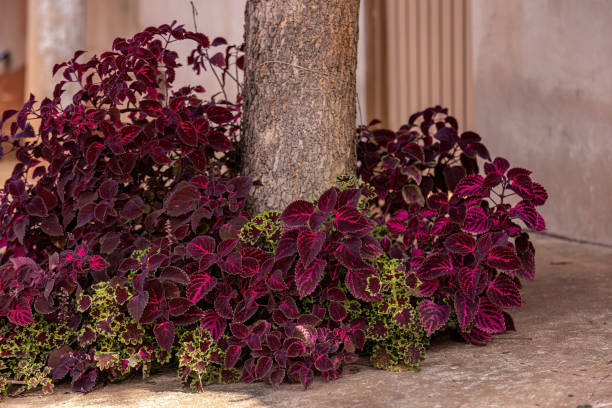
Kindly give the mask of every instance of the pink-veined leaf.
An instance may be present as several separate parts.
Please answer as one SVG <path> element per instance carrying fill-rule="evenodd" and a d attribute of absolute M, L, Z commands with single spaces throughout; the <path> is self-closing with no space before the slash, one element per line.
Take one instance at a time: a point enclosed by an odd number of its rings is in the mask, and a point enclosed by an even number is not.
<path fill-rule="evenodd" d="M 450 307 L 446 305 L 439 305 L 429 299 L 425 299 L 419 304 L 418 311 L 419 318 L 423 327 L 424 327 L 428 336 L 431 336 L 436 331 L 445 325 L 450 315 Z"/>
<path fill-rule="evenodd" d="M 215 249 L 215 238 L 208 236 L 198 236 L 191 240 L 187 245 L 187 250 L 192 257 L 197 260 L 201 259 L 205 255 L 213 253 Z"/>
<path fill-rule="evenodd" d="M 315 257 L 306 269 L 300 261 L 295 269 L 295 279 L 296 285 L 300 298 L 301 299 L 313 293 L 320 281 L 324 269 L 326 265 L 326 261 Z"/>
<path fill-rule="evenodd" d="M 190 276 L 190 283 L 187 289 L 187 296 L 190 301 L 195 304 L 199 301 L 215 287 L 217 282 L 216 278 L 207 273 L 197 273 Z"/>
<path fill-rule="evenodd" d="M 242 347 L 239 345 L 230 345 L 227 349 L 226 351 L 224 363 L 225 367 L 229 369 L 234 367 L 236 364 L 239 358 L 242 351 Z"/>
<path fill-rule="evenodd" d="M 481 273 L 479 268 L 463 267 L 459 269 L 457 274 L 457 278 L 459 286 L 464 295 L 471 299 L 473 299 L 476 295 L 476 289 L 478 285 Z"/>
<path fill-rule="evenodd" d="M 475 320 L 475 326 L 481 330 L 490 333 L 500 333 L 505 331 L 505 322 L 500 308 L 492 303 L 485 297 L 481 297 L 479 303 L 478 311 Z"/>
<path fill-rule="evenodd" d="M 483 208 L 479 206 L 472 206 L 467 210 L 462 230 L 469 233 L 480 234 L 486 232 L 490 229 L 491 224 L 489 219 Z"/>
<path fill-rule="evenodd" d="M 548 198 L 548 194 L 544 187 L 538 183 L 534 182 L 532 182 L 532 199 L 533 203 L 537 206 L 543 205 L 547 200 Z"/>
<path fill-rule="evenodd" d="M 481 196 L 487 194 L 487 189 L 483 187 L 484 178 L 479 175 L 468 175 L 461 180 L 457 185 L 454 190 L 454 194 L 461 197 L 472 196 Z"/>
<path fill-rule="evenodd" d="M 521 264 L 519 259 L 516 254 L 514 249 L 507 246 L 497 245 L 490 250 L 487 258 L 487 262 L 491 267 L 503 270 L 509 271 L 521 268 Z"/>
<path fill-rule="evenodd" d="M 461 335 L 468 343 L 478 345 L 485 345 L 491 338 L 491 334 L 481 330 L 476 327 L 472 327 L 469 332 L 460 332 Z"/>
<path fill-rule="evenodd" d="M 255 367 L 255 378 L 260 379 L 266 376 L 272 367 L 273 361 L 274 360 L 270 357 L 268 356 L 264 356 L 259 358 Z"/>
<path fill-rule="evenodd" d="M 335 226 L 340 232 L 347 233 L 358 233 L 371 230 L 373 227 L 365 216 L 357 209 L 353 207 L 344 207 L 336 213 L 336 217 L 334 221 Z"/>
<path fill-rule="evenodd" d="M 367 302 L 372 302 L 380 299 L 380 294 L 376 293 L 370 293 L 368 278 L 377 278 L 376 272 L 371 268 L 369 269 L 348 269 L 346 274 L 345 283 L 350 293 L 357 298 Z"/>
<path fill-rule="evenodd" d="M 11 323 L 16 324 L 21 326 L 25 326 L 33 323 L 34 321 L 30 305 L 28 299 L 24 298 L 20 298 L 14 305 L 11 309 L 8 314 L 8 319 Z"/>
<path fill-rule="evenodd" d="M 285 281 L 281 270 L 277 269 L 269 276 L 266 282 L 267 286 L 271 289 L 275 291 L 280 291 L 289 289 L 289 287 Z"/>
<path fill-rule="evenodd" d="M 322 213 L 327 214 L 333 210 L 337 202 L 337 190 L 332 187 L 323 193 L 319 199 L 317 204 L 318 208 Z"/>
<path fill-rule="evenodd" d="M 463 332 L 468 328 L 469 328 L 473 321 L 475 317 L 478 310 L 478 300 L 471 299 L 460 292 L 455 294 L 455 309 L 460 327 Z"/>
<path fill-rule="evenodd" d="M 472 236 L 465 233 L 457 233 L 450 236 L 445 240 L 444 245 L 449 252 L 456 253 L 460 255 L 466 255 L 471 253 L 475 250 L 476 246 L 476 240 Z"/>
<path fill-rule="evenodd" d="M 308 201 L 298 200 L 288 205 L 279 218 L 288 226 L 293 227 L 297 226 L 304 225 L 314 210 L 314 205 Z"/>
<path fill-rule="evenodd" d="M 319 253 L 325 241 L 326 235 L 324 232 L 316 233 L 308 229 L 300 231 L 297 241 L 297 246 L 303 266 L 309 266 L 312 261 Z"/>
<path fill-rule="evenodd" d="M 155 326 L 154 330 L 153 330 L 157 341 L 161 348 L 162 348 L 169 352 L 171 351 L 171 348 L 174 341 L 175 329 L 173 323 L 169 321 L 165 321 Z"/>
<path fill-rule="evenodd" d="M 226 320 L 214 311 L 208 309 L 204 314 L 201 320 L 201 329 L 206 330 L 210 333 L 212 337 L 215 342 L 219 340 L 225 330 L 226 326 Z"/>
<path fill-rule="evenodd" d="M 168 301 L 168 310 L 171 316 L 179 316 L 186 312 L 194 304 L 188 299 L 179 297 L 177 298 L 173 298 Z"/>
<path fill-rule="evenodd" d="M 500 274 L 490 283 L 486 293 L 491 302 L 501 307 L 517 307 L 521 306 L 521 299 L 519 291 L 515 283 L 508 277 Z"/>
<path fill-rule="evenodd" d="M 442 276 L 445 276 L 453 273 L 453 268 L 450 256 L 447 254 L 434 254 L 429 256 L 428 256 L 417 271 L 416 274 L 419 278 L 427 280 L 432 280 Z"/>

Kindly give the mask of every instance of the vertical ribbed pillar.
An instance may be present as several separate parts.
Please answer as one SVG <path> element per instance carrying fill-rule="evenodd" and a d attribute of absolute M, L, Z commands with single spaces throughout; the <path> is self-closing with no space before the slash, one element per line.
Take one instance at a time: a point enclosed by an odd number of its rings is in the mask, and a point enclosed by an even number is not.
<path fill-rule="evenodd" d="M 85 41 L 84 23 L 85 19 L 85 0 L 29 0 L 27 15 L 27 42 L 25 91 L 27 96 L 32 93 L 40 100 L 45 97 L 51 97 L 54 86 L 58 78 L 51 79 L 52 68 L 57 63 L 71 58 L 76 50 L 84 49 Z M 68 92 L 63 98 L 71 98 Z"/>

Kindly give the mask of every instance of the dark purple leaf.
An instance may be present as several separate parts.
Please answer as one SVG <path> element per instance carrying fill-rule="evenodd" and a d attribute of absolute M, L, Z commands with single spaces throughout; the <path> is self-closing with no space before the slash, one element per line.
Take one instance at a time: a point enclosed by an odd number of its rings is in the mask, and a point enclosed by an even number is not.
<path fill-rule="evenodd" d="M 131 317 L 137 322 L 139 322 L 142 316 L 149 299 L 149 293 L 145 291 L 137 294 L 132 297 L 128 303 L 128 311 Z"/>
<path fill-rule="evenodd" d="M 209 236 L 198 236 L 190 241 L 187 245 L 187 250 L 191 257 L 198 260 L 202 258 L 205 254 L 206 255 L 213 253 L 215 249 L 215 239 Z"/>
<path fill-rule="evenodd" d="M 168 301 L 168 310 L 171 316 L 179 316 L 186 312 L 194 304 L 190 300 L 185 298 L 180 297 L 178 298 L 173 298 Z"/>
<path fill-rule="evenodd" d="M 174 342 L 175 329 L 173 323 L 169 321 L 165 321 L 155 326 L 154 330 L 153 330 L 157 341 L 161 348 L 162 348 L 170 353 L 172 345 Z"/>
<path fill-rule="evenodd" d="M 336 217 L 334 221 L 335 226 L 340 232 L 347 233 L 358 233 L 371 230 L 373 228 L 368 219 L 357 209 L 353 207 L 345 207 L 336 213 Z"/>
<path fill-rule="evenodd" d="M 226 326 L 226 320 L 214 311 L 208 309 L 204 314 L 201 320 L 201 329 L 206 330 L 210 333 L 212 337 L 215 342 L 219 340 L 225 330 Z"/>
<path fill-rule="evenodd" d="M 346 308 L 345 308 L 343 303 L 336 301 L 330 301 L 329 308 L 329 314 L 331 319 L 335 321 L 340 322 L 346 318 L 347 317 L 347 313 Z"/>
<path fill-rule="evenodd" d="M 323 193 L 319 199 L 318 204 L 317 203 L 318 208 L 323 214 L 327 214 L 331 212 L 335 207 L 337 200 L 337 191 L 335 188 L 331 188 Z"/>
<path fill-rule="evenodd" d="M 468 209 L 466 213 L 464 224 L 462 228 L 462 231 L 476 234 L 480 234 L 486 232 L 490 229 L 491 224 L 489 219 L 483 208 L 479 206 L 473 206 Z"/>
<path fill-rule="evenodd" d="M 313 293 L 320 281 L 326 265 L 326 261 L 315 257 L 314 260 L 310 263 L 308 267 L 304 267 L 302 262 L 299 262 L 295 271 L 295 280 L 298 293 L 301 299 Z"/>
<path fill-rule="evenodd" d="M 190 283 L 187 289 L 187 296 L 190 301 L 195 304 L 198 302 L 216 286 L 217 280 L 216 278 L 207 273 L 197 273 L 190 276 Z"/>
<path fill-rule="evenodd" d="M 480 297 L 479 306 L 475 320 L 475 324 L 477 328 L 488 333 L 500 333 L 505 331 L 505 322 L 501 311 L 497 306 L 492 303 L 485 297 Z"/>
<path fill-rule="evenodd" d="M 314 210 L 314 205 L 308 201 L 298 200 L 288 205 L 281 215 L 280 219 L 288 226 L 293 227 L 304 225 Z"/>
<path fill-rule="evenodd" d="M 463 233 L 457 233 L 450 236 L 444 241 L 444 245 L 449 252 L 456 253 L 460 255 L 466 255 L 473 252 L 476 247 L 476 240 L 471 236 L 467 234 Z"/>
<path fill-rule="evenodd" d="M 164 205 L 169 215 L 174 217 L 182 215 L 194 210 L 198 202 L 201 197 L 199 192 L 196 187 L 185 181 L 183 181 L 167 196 Z"/>
<path fill-rule="evenodd" d="M 371 293 L 369 289 L 370 279 L 378 279 L 376 272 L 372 269 L 348 269 L 346 274 L 345 283 L 350 293 L 357 298 L 367 302 L 372 302 L 380 299 L 380 293 Z"/>
<path fill-rule="evenodd" d="M 475 317 L 478 310 L 478 301 L 470 298 L 459 292 L 455 294 L 455 308 L 459 325 L 462 332 L 469 328 Z"/>
<path fill-rule="evenodd" d="M 225 368 L 233 368 L 236 364 L 240 356 L 242 351 L 242 347 L 238 345 L 230 345 L 226 351 L 225 358 L 224 362 Z"/>
<path fill-rule="evenodd" d="M 427 257 L 416 273 L 419 278 L 427 280 L 432 280 L 444 276 L 451 274 L 453 272 L 453 268 L 452 263 L 450 257 L 446 254 L 434 254 Z"/>
<path fill-rule="evenodd" d="M 290 230 L 282 234 L 277 244 L 275 255 L 275 260 L 277 260 L 293 255 L 298 251 L 297 244 L 297 240 L 299 232 L 298 230 Z"/>
<path fill-rule="evenodd" d="M 430 300 L 426 299 L 419 304 L 418 313 L 421 323 L 425 329 L 428 336 L 430 336 L 436 331 L 445 325 L 448 320 L 450 313 L 450 307 L 446 305 L 439 305 Z"/>
<path fill-rule="evenodd" d="M 521 299 L 519 291 L 515 283 L 511 279 L 504 275 L 498 275 L 489 285 L 486 293 L 490 301 L 501 307 L 517 307 L 521 306 Z"/>
<path fill-rule="evenodd" d="M 300 232 L 297 241 L 297 246 L 303 266 L 308 266 L 319 253 L 325 241 L 326 235 L 324 232 L 316 233 L 309 229 L 305 229 Z"/>
<path fill-rule="evenodd" d="M 265 356 L 264 357 L 260 357 L 257 362 L 255 369 L 255 378 L 260 379 L 266 376 L 269 372 L 272 367 L 273 360 L 271 357 Z"/>
<path fill-rule="evenodd" d="M 503 270 L 509 271 L 521 268 L 521 263 L 514 250 L 514 249 L 507 246 L 498 245 L 493 247 L 490 251 L 487 258 L 487 262 L 491 267 Z"/>

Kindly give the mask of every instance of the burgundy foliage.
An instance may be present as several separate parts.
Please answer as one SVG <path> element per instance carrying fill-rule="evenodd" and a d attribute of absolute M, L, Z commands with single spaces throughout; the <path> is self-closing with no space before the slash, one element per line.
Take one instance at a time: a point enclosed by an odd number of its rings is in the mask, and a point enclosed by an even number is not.
<path fill-rule="evenodd" d="M 536 208 L 547 201 L 547 191 L 532 179 L 528 170 L 511 167 L 504 158 L 491 159 L 479 136 L 472 132 L 458 133 L 457 121 L 438 106 L 416 114 L 396 132 L 366 126 L 358 130 L 359 182 L 351 184 L 348 176 L 314 201 L 296 200 L 272 218 L 280 226 L 271 243 L 259 245 L 241 240 L 240 230 L 255 217 L 243 207 L 254 180 L 237 174 L 237 148 L 241 111 L 240 93 L 230 100 L 225 92 L 225 80 L 237 80 L 243 64 L 242 52 L 218 37 L 211 43 L 206 36 L 173 24 L 147 29 L 130 39 L 115 39 L 113 50 L 79 63 L 80 52 L 53 70 L 60 77 L 52 98 L 44 98 L 37 106 L 32 95 L 19 112 L 4 112 L 2 122 L 17 116 L 3 142 L 11 140 L 19 162 L 0 192 L 0 314 L 13 327 L 32 325 L 37 314 L 81 334 L 49 355 L 50 376 L 55 381 L 70 375 L 75 391 L 89 391 L 101 375 L 120 376 L 110 357 L 99 357 L 93 346 L 91 288 L 101 282 L 110 282 L 118 309 L 126 315 L 126 338 L 150 339 L 138 353 L 149 362 L 174 355 L 181 335 L 194 328 L 207 333 L 219 353 L 210 355 L 210 361 L 245 382 L 264 380 L 277 387 L 284 381 L 295 381 L 308 388 L 317 373 L 330 381 L 342 374 L 343 364 L 354 361 L 365 347 L 367 321 L 360 309 L 382 300 L 381 281 L 374 259 L 401 259 L 400 273 L 413 276 L 416 295 L 410 307 L 419 316 L 415 327 L 409 314 L 394 316 L 409 329 L 428 337 L 444 327 L 455 326 L 468 343 L 485 344 L 493 334 L 514 328 L 510 316 L 501 309 L 521 306 L 520 279 L 533 279 L 535 250 L 524 228 L 541 231 L 546 225 Z M 223 92 L 205 97 L 202 86 L 173 88 L 179 56 L 168 46 L 178 41 L 189 41 L 195 46 L 186 63 L 194 71 L 215 70 Z M 79 89 L 69 102 L 61 99 L 68 84 Z M 112 333 L 113 321 L 97 322 L 97 328 Z M 485 160 L 483 175 L 479 174 L 478 157 Z M 204 368 L 186 367 L 183 373 Z"/>
<path fill-rule="evenodd" d="M 421 302 L 418 315 L 429 335 L 443 326 L 449 317 L 450 308 L 455 309 L 458 329 L 467 341 L 478 344 L 487 342 L 491 334 L 506 330 L 501 308 L 521 306 L 520 279 L 533 279 L 535 250 L 520 222 L 534 231 L 544 231 L 545 223 L 535 207 L 543 205 L 548 197 L 543 187 L 532 179 L 528 170 L 510 167 L 508 161 L 502 158 L 491 159 L 479 136 L 472 132 L 458 133 L 458 122 L 443 109 L 435 107 L 416 114 L 399 131 L 360 129 L 358 174 L 374 187 L 377 197 L 370 202 L 370 209 L 379 225 L 387 227 L 381 242 L 388 256 L 405 260 L 406 266 L 422 280 L 421 294 L 429 299 Z M 483 176 L 478 173 L 477 157 L 485 159 Z"/>

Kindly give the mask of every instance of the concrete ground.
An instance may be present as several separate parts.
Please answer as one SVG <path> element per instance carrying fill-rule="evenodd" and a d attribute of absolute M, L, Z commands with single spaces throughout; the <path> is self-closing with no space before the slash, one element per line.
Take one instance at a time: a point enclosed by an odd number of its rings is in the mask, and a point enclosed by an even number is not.
<path fill-rule="evenodd" d="M 537 260 L 536 281 L 524 284 L 523 307 L 512 313 L 518 331 L 496 336 L 486 347 L 472 346 L 446 339 L 431 348 L 420 372 L 393 373 L 375 370 L 364 364 L 349 365 L 343 378 L 331 383 L 317 380 L 307 392 L 297 385 L 284 385 L 277 392 L 265 384 L 240 384 L 225 386 L 211 386 L 203 394 L 194 394 L 181 389 L 174 373 L 158 374 L 146 380 L 134 380 L 119 384 L 101 387 L 86 395 L 69 392 L 69 386 L 60 386 L 53 395 L 44 397 L 37 393 L 3 401 L 0 405 L 7 408 L 24 407 L 245 407 L 324 407 L 328 408 L 345 407 L 366 408 L 399 407 L 588 407 L 596 408 L 612 407 L 612 263 L 612 249 L 573 243 L 539 236 L 536 240 Z"/>

